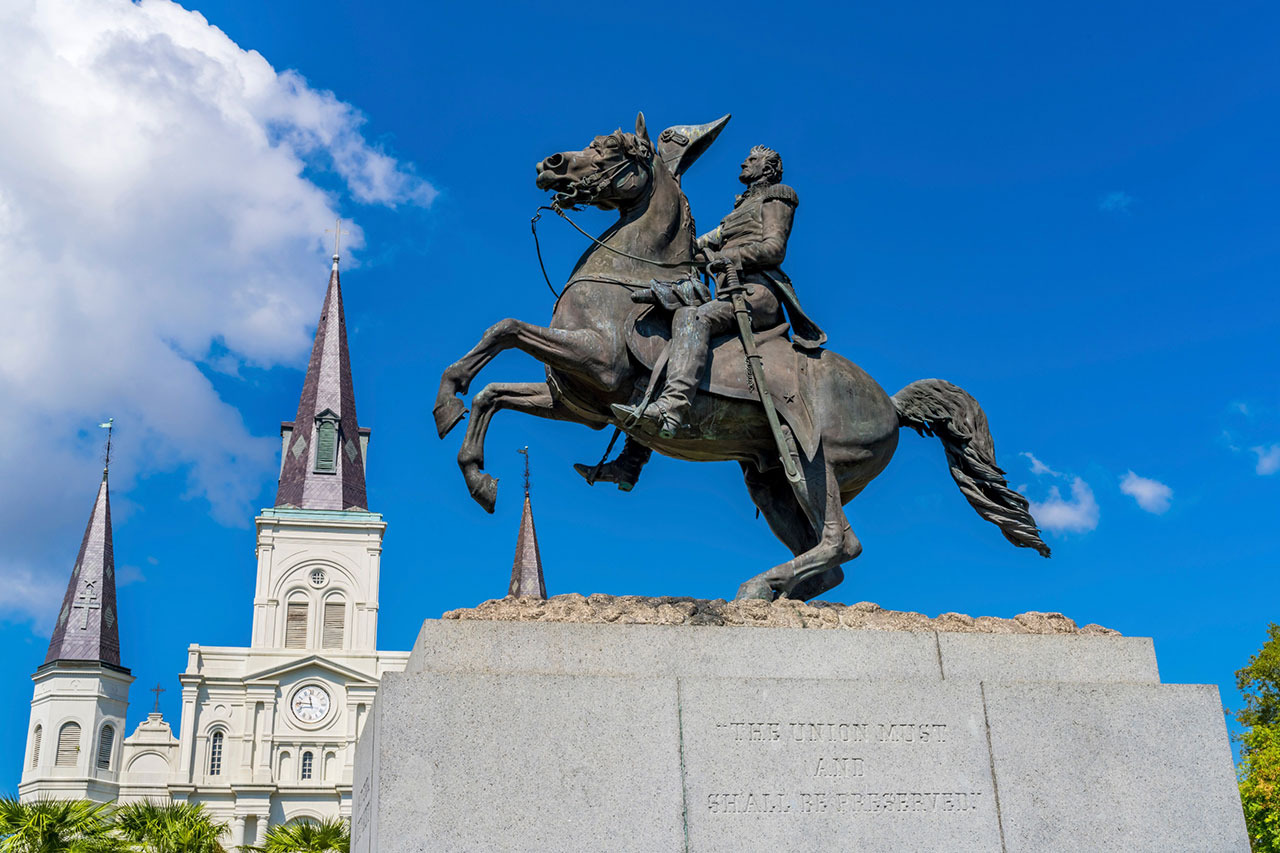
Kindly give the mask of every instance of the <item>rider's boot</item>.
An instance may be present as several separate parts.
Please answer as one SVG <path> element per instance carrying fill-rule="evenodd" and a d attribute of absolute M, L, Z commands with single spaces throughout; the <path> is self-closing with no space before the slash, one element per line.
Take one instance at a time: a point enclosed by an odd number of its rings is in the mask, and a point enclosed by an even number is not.
<path fill-rule="evenodd" d="M 613 413 L 625 427 L 630 427 L 646 432 L 657 431 L 660 437 L 666 439 L 673 438 L 686 416 L 706 366 L 711 332 L 710 322 L 703 316 L 703 310 L 720 307 L 708 302 L 705 306 L 685 306 L 674 312 L 665 387 L 657 400 L 640 409 L 636 406 L 612 405 Z"/>
<path fill-rule="evenodd" d="M 621 452 L 617 458 L 598 466 L 579 463 L 574 465 L 574 469 L 591 484 L 598 482 L 614 482 L 619 490 L 629 491 L 636 485 L 643 466 L 649 461 L 652 450 L 628 437 Z"/>

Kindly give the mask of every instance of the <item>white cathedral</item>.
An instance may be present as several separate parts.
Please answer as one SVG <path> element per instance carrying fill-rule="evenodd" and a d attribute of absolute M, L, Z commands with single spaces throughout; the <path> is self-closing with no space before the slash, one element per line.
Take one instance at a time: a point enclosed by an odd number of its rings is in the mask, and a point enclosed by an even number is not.
<path fill-rule="evenodd" d="M 354 747 L 384 673 L 403 670 L 409 653 L 377 651 L 380 561 L 385 522 L 366 507 L 365 468 L 370 433 L 357 420 L 336 254 L 295 420 L 282 425 L 282 457 L 276 504 L 256 517 L 257 568 L 251 641 L 249 647 L 190 646 L 182 684 L 181 716 L 177 736 L 159 713 L 152 713 L 129 737 L 123 736 L 132 678 L 120 655 L 108 485 L 105 470 L 43 665 L 36 672 L 19 798 L 69 797 L 126 802 L 144 800 L 200 803 L 230 827 L 232 845 L 261 844 L 269 826 L 301 819 L 350 818 Z"/>

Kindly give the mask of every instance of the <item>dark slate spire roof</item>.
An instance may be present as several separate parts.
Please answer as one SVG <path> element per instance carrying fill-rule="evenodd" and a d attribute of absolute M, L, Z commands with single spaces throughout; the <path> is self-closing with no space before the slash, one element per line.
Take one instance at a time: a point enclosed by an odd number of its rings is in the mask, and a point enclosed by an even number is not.
<path fill-rule="evenodd" d="M 508 595 L 513 596 L 547 599 L 545 583 L 528 490 L 526 491 Z"/>
<path fill-rule="evenodd" d="M 105 471 L 80 547 L 45 660 L 46 665 L 61 661 L 93 661 L 121 668 L 111 521 L 107 475 Z"/>
<path fill-rule="evenodd" d="M 338 267 L 338 257 L 335 253 L 330 278 L 302 391 L 298 410 L 284 455 L 275 506 L 327 510 L 365 510 L 367 506 L 363 445 L 357 419 Z M 330 471 L 318 470 L 316 447 L 321 435 L 320 422 L 327 417 L 337 420 L 336 456 Z"/>

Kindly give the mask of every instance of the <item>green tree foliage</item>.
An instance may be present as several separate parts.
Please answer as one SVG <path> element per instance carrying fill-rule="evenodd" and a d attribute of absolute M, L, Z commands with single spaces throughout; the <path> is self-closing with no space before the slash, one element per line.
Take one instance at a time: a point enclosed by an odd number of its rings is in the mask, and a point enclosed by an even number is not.
<path fill-rule="evenodd" d="M 1268 629 L 1268 639 L 1259 652 L 1250 659 L 1250 665 L 1236 672 L 1237 685 L 1245 696 L 1246 706 L 1236 714 L 1237 720 L 1249 729 L 1240 736 L 1242 760 L 1238 770 L 1241 797 L 1252 848 L 1255 853 L 1280 853 L 1280 625 L 1272 623 Z"/>
<path fill-rule="evenodd" d="M 45 799 L 24 803 L 12 798 L 2 798 L 0 806 L 0 853 L 126 853 L 130 848 L 113 834 L 113 811 L 109 806 L 82 800 Z"/>
<path fill-rule="evenodd" d="M 342 818 L 315 823 L 303 821 L 272 827 L 267 833 L 264 846 L 250 849 L 262 853 L 349 853 L 350 839 L 348 824 Z"/>
<path fill-rule="evenodd" d="M 187 803 L 162 804 L 142 801 L 122 807 L 115 812 L 115 824 L 120 836 L 133 844 L 129 849 L 144 853 L 226 853 L 218 840 L 226 832 L 227 824 L 213 821 L 202 805 Z"/>

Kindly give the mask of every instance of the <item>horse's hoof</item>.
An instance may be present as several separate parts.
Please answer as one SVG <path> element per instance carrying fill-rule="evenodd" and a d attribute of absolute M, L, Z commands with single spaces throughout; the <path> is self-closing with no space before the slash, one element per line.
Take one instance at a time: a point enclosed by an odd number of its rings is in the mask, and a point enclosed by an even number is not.
<path fill-rule="evenodd" d="M 481 473 L 476 483 L 470 490 L 471 497 L 490 514 L 494 513 L 496 503 L 498 480 L 490 475 Z"/>
<path fill-rule="evenodd" d="M 741 584 L 734 600 L 747 600 L 756 599 L 770 601 L 774 600 L 774 591 L 770 585 L 766 582 L 753 579 Z"/>
<path fill-rule="evenodd" d="M 439 401 L 433 410 L 434 417 L 439 437 L 443 439 L 463 418 L 468 411 L 460 399 L 451 395 Z"/>

